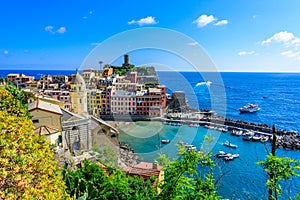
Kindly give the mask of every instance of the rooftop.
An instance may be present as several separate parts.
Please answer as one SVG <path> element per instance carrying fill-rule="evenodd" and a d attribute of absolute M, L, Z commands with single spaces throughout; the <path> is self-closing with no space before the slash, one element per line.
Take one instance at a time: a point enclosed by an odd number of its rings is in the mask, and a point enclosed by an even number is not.
<path fill-rule="evenodd" d="M 54 113 L 62 115 L 62 112 L 59 106 L 57 105 L 46 102 L 39 99 L 37 99 L 37 100 L 33 102 L 28 105 L 28 110 L 30 111 L 34 111 L 32 110 L 38 109 Z"/>

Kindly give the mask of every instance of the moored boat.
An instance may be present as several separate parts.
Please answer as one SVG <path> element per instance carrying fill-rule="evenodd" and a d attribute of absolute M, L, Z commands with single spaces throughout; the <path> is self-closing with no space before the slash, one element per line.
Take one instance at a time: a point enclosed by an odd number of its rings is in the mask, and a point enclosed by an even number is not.
<path fill-rule="evenodd" d="M 237 148 L 238 146 L 229 142 L 230 141 L 226 141 L 222 144 L 225 146 L 232 148 Z"/>
<path fill-rule="evenodd" d="M 242 139 L 245 141 L 250 141 L 252 138 L 252 136 L 250 135 L 244 135 Z"/>
<path fill-rule="evenodd" d="M 260 109 L 258 106 L 258 104 L 252 104 L 250 103 L 240 108 L 239 109 L 240 113 L 253 113 L 259 111 Z"/>
<path fill-rule="evenodd" d="M 163 140 L 160 141 L 164 144 L 166 144 L 170 143 L 170 140 L 169 139 L 165 139 Z"/>
<path fill-rule="evenodd" d="M 243 131 L 242 130 L 238 130 L 237 132 L 236 130 L 236 136 L 238 137 L 242 135 L 243 133 Z"/>
<path fill-rule="evenodd" d="M 255 134 L 252 138 L 253 141 L 260 141 L 262 137 L 260 134 Z"/>
<path fill-rule="evenodd" d="M 269 139 L 269 137 L 267 136 L 263 136 L 260 140 L 261 143 L 266 143 Z"/>

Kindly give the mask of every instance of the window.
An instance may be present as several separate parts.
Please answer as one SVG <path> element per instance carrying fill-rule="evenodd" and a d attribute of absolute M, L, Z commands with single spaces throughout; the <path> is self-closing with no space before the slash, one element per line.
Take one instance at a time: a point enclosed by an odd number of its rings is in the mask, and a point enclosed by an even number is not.
<path fill-rule="evenodd" d="M 39 119 L 33 119 L 32 122 L 35 123 L 39 123 Z"/>

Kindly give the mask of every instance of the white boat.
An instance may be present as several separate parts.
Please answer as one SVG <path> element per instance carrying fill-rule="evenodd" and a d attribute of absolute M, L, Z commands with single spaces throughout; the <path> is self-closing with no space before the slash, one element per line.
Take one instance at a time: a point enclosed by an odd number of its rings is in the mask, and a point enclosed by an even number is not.
<path fill-rule="evenodd" d="M 232 156 L 227 156 L 222 159 L 225 161 L 229 161 L 234 159 L 235 158 L 231 155 Z"/>
<path fill-rule="evenodd" d="M 267 136 L 263 136 L 260 140 L 261 143 L 266 143 L 269 139 L 269 137 Z"/>
<path fill-rule="evenodd" d="M 215 155 L 218 159 L 219 158 L 226 157 L 226 153 L 223 151 L 219 151 L 219 153 Z"/>
<path fill-rule="evenodd" d="M 239 154 L 234 154 L 231 156 L 235 158 L 239 157 Z"/>
<path fill-rule="evenodd" d="M 185 144 L 185 148 L 189 151 L 193 150 L 197 150 L 196 146 L 195 146 L 191 144 Z"/>
<path fill-rule="evenodd" d="M 252 104 L 250 103 L 240 108 L 239 109 L 240 113 L 253 113 L 259 111 L 260 109 L 258 106 L 258 104 Z"/>
<path fill-rule="evenodd" d="M 226 141 L 222 144 L 225 146 L 232 148 L 237 148 L 238 146 L 229 142 L 230 141 Z"/>
<path fill-rule="evenodd" d="M 166 139 L 165 140 L 161 140 L 161 141 L 163 144 L 167 144 L 170 143 L 170 140 Z"/>
<path fill-rule="evenodd" d="M 256 135 L 252 136 L 252 140 L 255 141 L 260 141 L 262 137 L 260 134 L 254 134 Z"/>
<path fill-rule="evenodd" d="M 236 136 L 238 137 L 242 135 L 243 133 L 243 131 L 241 130 L 237 131 L 236 132 Z"/>

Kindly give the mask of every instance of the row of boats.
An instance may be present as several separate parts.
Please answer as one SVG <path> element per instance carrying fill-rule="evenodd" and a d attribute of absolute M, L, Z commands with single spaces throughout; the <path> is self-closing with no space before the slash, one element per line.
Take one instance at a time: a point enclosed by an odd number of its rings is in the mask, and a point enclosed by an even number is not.
<path fill-rule="evenodd" d="M 164 121 L 163 124 L 165 125 L 178 126 L 182 126 L 182 123 L 176 122 L 170 122 Z"/>
<path fill-rule="evenodd" d="M 215 155 L 215 157 L 220 158 L 221 158 L 225 161 L 230 161 L 234 160 L 234 159 L 239 157 L 239 154 L 236 154 L 226 153 L 223 151 L 219 151 L 219 153 Z"/>
<path fill-rule="evenodd" d="M 228 127 L 226 126 L 220 127 L 208 125 L 203 126 L 208 129 L 215 130 L 222 132 L 224 132 L 224 133 L 228 131 Z"/>
<path fill-rule="evenodd" d="M 269 136 L 265 136 L 257 133 L 255 133 L 251 131 L 245 131 L 245 132 L 241 130 L 235 130 L 235 129 L 231 131 L 231 135 L 239 137 L 240 136 L 242 136 L 242 139 L 245 141 L 259 141 L 263 143 L 265 143 L 269 140 Z"/>

